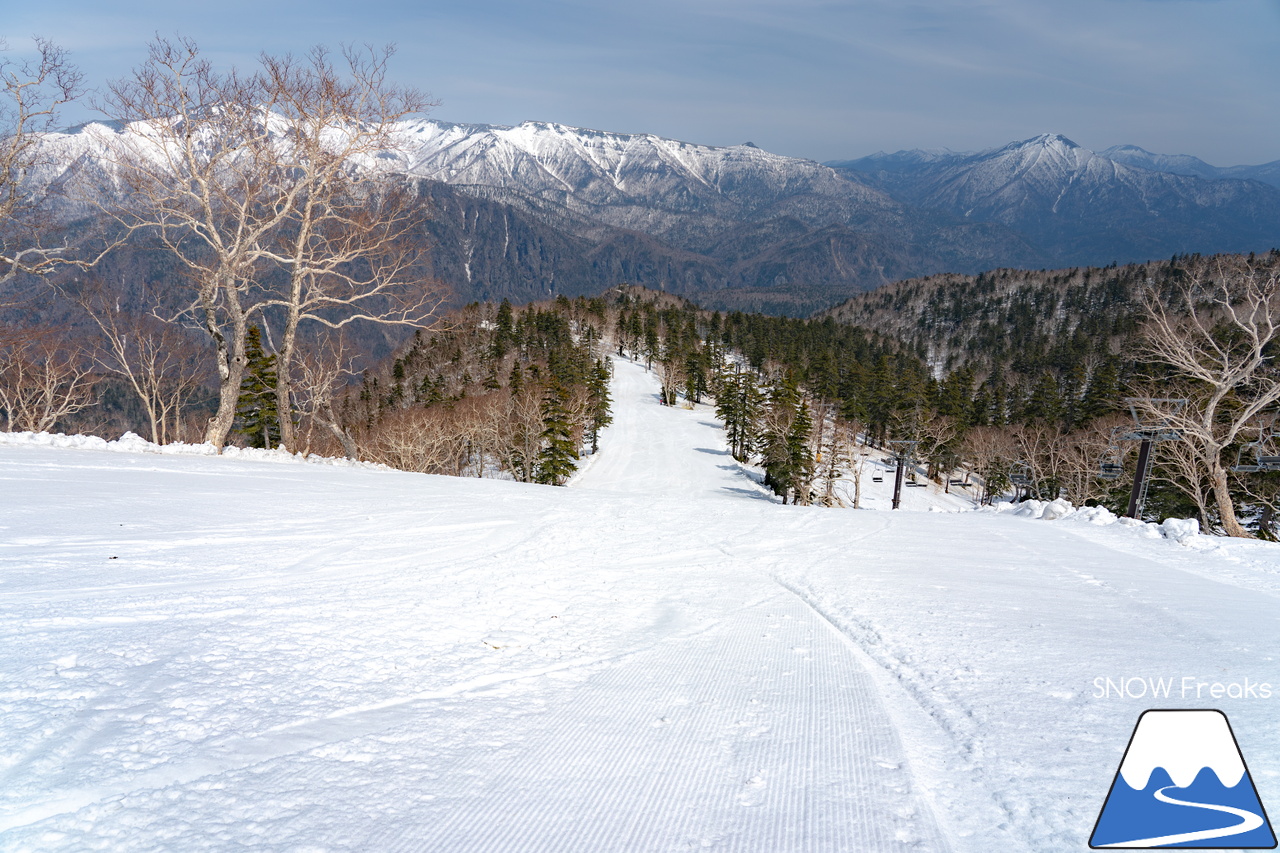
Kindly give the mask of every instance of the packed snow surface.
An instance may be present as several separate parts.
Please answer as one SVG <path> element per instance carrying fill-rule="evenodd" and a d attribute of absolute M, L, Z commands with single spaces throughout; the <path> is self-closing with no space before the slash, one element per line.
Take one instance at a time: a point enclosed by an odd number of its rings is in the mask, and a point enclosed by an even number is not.
<path fill-rule="evenodd" d="M 361 466 L 276 464 L 299 459 L 224 457 L 16 437 L 0 450 L 0 850 L 512 851 L 1050 851 L 1083 849 L 1138 715 L 1147 707 L 1220 708 L 1228 715 L 1264 803 L 1280 803 L 1279 663 L 1280 563 L 1275 545 L 1226 541 L 1051 503 L 958 513 L 968 499 L 910 487 L 906 491 L 906 512 L 781 506 L 728 452 L 709 408 L 662 407 L 643 367 L 619 361 L 614 386 L 616 421 L 569 489 L 418 475 Z M 864 504 L 884 508 L 892 476 L 865 485 Z"/>

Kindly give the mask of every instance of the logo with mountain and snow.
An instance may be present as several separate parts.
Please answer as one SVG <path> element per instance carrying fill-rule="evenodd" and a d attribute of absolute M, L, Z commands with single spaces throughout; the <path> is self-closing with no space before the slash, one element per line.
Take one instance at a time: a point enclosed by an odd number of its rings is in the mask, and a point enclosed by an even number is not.
<path fill-rule="evenodd" d="M 1274 849 L 1278 844 L 1225 714 L 1216 710 L 1148 710 L 1140 716 L 1090 839 L 1091 849 L 1129 848 L 1201 848 Z"/>

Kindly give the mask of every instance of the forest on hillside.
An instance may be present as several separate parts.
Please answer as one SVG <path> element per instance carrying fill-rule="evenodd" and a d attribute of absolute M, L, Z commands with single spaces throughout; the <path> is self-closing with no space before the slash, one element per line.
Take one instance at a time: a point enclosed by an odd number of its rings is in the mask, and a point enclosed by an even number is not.
<path fill-rule="evenodd" d="M 301 358 L 289 409 L 279 407 L 277 354 L 269 327 L 251 326 L 231 442 L 276 447 L 286 418 L 292 423 L 295 450 L 372 460 L 413 471 L 563 484 L 609 422 L 609 354 L 635 359 L 656 372 L 666 404 L 712 403 L 723 422 L 734 457 L 762 467 L 766 483 L 787 502 L 836 506 L 849 501 L 839 483 L 857 483 L 869 448 L 909 457 L 906 464 L 948 489 L 958 477 L 978 485 L 982 502 L 1001 496 L 1059 498 L 1126 511 L 1140 443 L 1133 432 L 1157 423 L 1197 440 L 1164 441 L 1155 446 L 1145 507 L 1147 517 L 1194 516 L 1207 530 L 1227 528 L 1236 514 L 1242 530 L 1268 535 L 1279 484 L 1271 470 L 1243 470 L 1272 451 L 1277 382 L 1272 364 L 1275 329 L 1254 322 L 1272 317 L 1280 257 L 1177 257 L 1161 264 L 1035 273 L 999 272 L 902 283 L 810 320 L 702 309 L 685 299 L 639 287 L 615 286 L 600 295 L 526 305 L 476 303 L 441 315 L 378 362 L 356 372 L 351 352 L 333 348 L 322 358 Z M 132 328 L 132 349 L 119 349 L 121 335 L 105 334 L 79 351 L 34 335 L 10 341 L 0 382 L 0 406 L 9 429 L 75 429 L 109 435 L 148 429 L 143 397 L 129 381 L 145 353 L 168 431 L 147 434 L 157 439 L 199 440 L 200 424 L 213 410 L 216 389 L 199 369 L 198 350 L 176 330 L 143 317 Z M 1149 335 L 1160 305 L 1175 307 L 1163 317 L 1177 338 L 1192 340 L 1198 316 L 1207 349 L 1191 354 L 1201 361 L 1257 358 L 1229 388 L 1153 352 Z M 43 420 L 28 419 L 17 389 L 47 387 Z M 1131 399 L 1183 400 L 1180 411 L 1157 402 L 1131 407 Z M 1253 297 L 1253 320 L 1231 313 Z M 1204 405 L 1218 406 L 1204 421 Z"/>
<path fill-rule="evenodd" d="M 1259 460 L 1274 455 L 1280 380 L 1274 368 L 1280 252 L 1267 256 L 1177 257 L 1161 264 L 1031 273 L 1005 271 L 974 277 L 903 283 L 861 299 L 878 309 L 857 325 L 837 320 L 838 311 L 808 320 L 702 309 L 686 300 L 638 287 L 618 287 L 595 299 L 560 300 L 525 311 L 558 311 L 598 358 L 607 351 L 641 361 L 655 371 L 668 405 L 713 402 L 734 457 L 762 467 L 766 483 L 789 503 L 839 505 L 849 500 L 837 483 L 857 483 L 869 447 L 907 457 L 905 464 L 948 489 L 957 477 L 979 484 L 981 502 L 1008 495 L 1104 506 L 1126 513 L 1144 438 L 1157 438 L 1145 467 L 1145 517 L 1196 516 L 1205 529 L 1270 536 L 1279 476 Z M 494 318 L 509 308 L 476 305 L 454 331 L 453 357 L 452 370 L 419 368 L 418 345 L 363 383 L 361 420 L 367 430 L 409 400 L 447 406 L 490 394 L 509 395 L 512 373 L 518 386 L 525 371 L 494 358 L 493 331 L 509 323 Z M 942 331 L 950 346 L 945 358 L 924 342 Z M 579 417 L 576 435 L 590 431 Z"/>

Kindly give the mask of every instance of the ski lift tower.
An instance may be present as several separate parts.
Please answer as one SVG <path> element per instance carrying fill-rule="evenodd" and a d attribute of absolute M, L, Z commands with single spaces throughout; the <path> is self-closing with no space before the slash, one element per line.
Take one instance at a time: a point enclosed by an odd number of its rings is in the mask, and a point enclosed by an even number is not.
<path fill-rule="evenodd" d="M 896 454 L 897 466 L 892 503 L 892 510 L 899 509 L 905 469 L 908 464 L 914 464 L 914 454 L 919 441 L 911 440 L 895 440 L 886 442 L 888 445 L 895 446 L 899 448 Z"/>
<path fill-rule="evenodd" d="M 1187 404 L 1186 398 L 1126 398 L 1135 427 L 1130 431 L 1118 436 L 1119 440 L 1140 442 L 1139 453 L 1126 517 L 1139 519 L 1146 498 L 1149 482 L 1153 445 L 1158 442 L 1178 439 L 1182 437 L 1171 425 L 1172 418 Z M 1160 417 L 1144 419 L 1137 410 L 1137 403 L 1155 404 L 1169 409 L 1168 414 Z"/>

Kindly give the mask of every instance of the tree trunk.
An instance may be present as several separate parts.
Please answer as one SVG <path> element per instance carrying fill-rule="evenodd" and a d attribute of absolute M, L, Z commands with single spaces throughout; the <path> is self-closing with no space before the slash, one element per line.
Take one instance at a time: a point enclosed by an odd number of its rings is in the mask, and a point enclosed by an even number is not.
<path fill-rule="evenodd" d="M 1216 455 L 1210 462 L 1210 479 L 1221 522 L 1227 536 L 1241 538 L 1252 538 L 1251 534 L 1241 525 L 1237 518 L 1233 500 L 1229 490 L 1227 472 L 1220 460 Z"/>
<path fill-rule="evenodd" d="M 226 288 L 224 292 L 231 321 L 231 340 L 227 338 L 217 321 L 217 311 L 211 294 L 204 294 L 203 299 L 206 318 L 206 329 L 215 342 L 217 366 L 220 381 L 218 410 L 210 420 L 206 429 L 205 441 L 213 445 L 220 452 L 224 446 L 234 423 L 246 361 L 245 342 L 247 322 L 233 288 Z"/>
<path fill-rule="evenodd" d="M 1264 507 L 1259 520 L 1259 533 L 1262 538 L 1274 540 L 1275 536 L 1273 527 L 1274 523 L 1274 510 L 1271 504 L 1267 503 Z"/>
<path fill-rule="evenodd" d="M 321 422 L 337 437 L 341 444 L 346 458 L 353 461 L 358 460 L 358 449 L 354 441 L 344 428 L 339 424 L 335 416 L 331 405 L 326 403 L 319 412 Z"/>
<path fill-rule="evenodd" d="M 276 401 L 280 432 L 280 446 L 290 452 L 295 452 L 296 436 L 293 420 L 292 397 L 292 372 L 291 367 L 295 349 L 298 319 L 295 305 L 291 305 L 288 319 L 282 334 L 281 346 L 277 354 L 276 373 Z"/>

